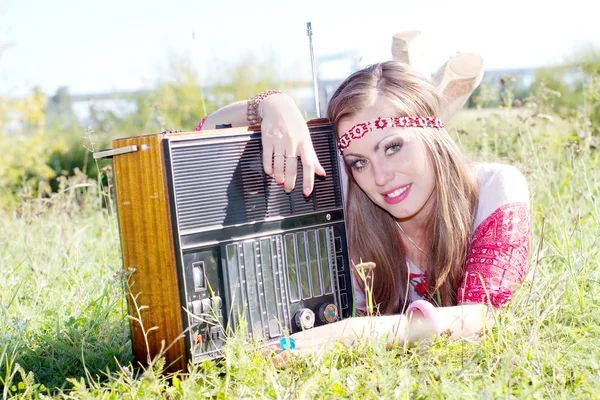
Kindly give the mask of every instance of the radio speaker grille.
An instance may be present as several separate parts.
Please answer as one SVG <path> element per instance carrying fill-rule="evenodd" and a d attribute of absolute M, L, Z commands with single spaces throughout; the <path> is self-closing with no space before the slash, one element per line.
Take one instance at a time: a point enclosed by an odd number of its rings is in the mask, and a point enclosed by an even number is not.
<path fill-rule="evenodd" d="M 288 194 L 269 177 L 265 175 L 262 166 L 262 150 L 260 132 L 254 132 L 249 141 L 239 142 L 235 141 L 218 143 L 197 141 L 188 146 L 176 146 L 171 148 L 174 187 L 179 226 L 180 231 L 205 230 L 250 222 L 257 222 L 274 217 L 283 217 L 327 211 L 342 208 L 342 197 L 338 183 L 338 176 L 315 177 L 315 187 L 312 195 L 305 199 L 301 189 L 303 176 L 300 159 L 298 165 L 297 189 Z M 330 125 L 316 126 L 310 127 L 313 144 L 321 165 L 330 173 L 338 169 L 332 164 L 337 162 L 336 149 L 333 134 Z"/>

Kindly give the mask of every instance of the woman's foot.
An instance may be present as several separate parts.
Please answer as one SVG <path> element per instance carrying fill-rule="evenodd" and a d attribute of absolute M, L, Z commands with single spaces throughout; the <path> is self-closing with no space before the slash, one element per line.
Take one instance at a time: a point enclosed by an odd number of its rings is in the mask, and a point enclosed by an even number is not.
<path fill-rule="evenodd" d="M 443 65 L 439 69 L 432 79 L 431 74 L 425 65 L 424 48 L 423 39 L 419 30 L 398 32 L 392 36 L 392 58 L 397 61 L 407 63 L 416 71 L 431 79 L 433 83 L 445 97 L 440 117 L 444 122 L 448 122 L 464 105 L 472 93 L 479 85 L 482 79 L 484 71 L 483 60 L 479 54 L 473 53 L 458 53 L 453 56 Z"/>
<path fill-rule="evenodd" d="M 398 61 L 408 64 L 416 71 L 422 74 L 429 79 L 431 78 L 431 72 L 426 68 L 425 63 L 423 40 L 421 36 L 421 31 L 407 31 L 399 32 L 393 35 L 391 48 L 392 54 L 392 59 Z"/>
<path fill-rule="evenodd" d="M 473 53 L 458 53 L 453 56 L 440 68 L 432 79 L 432 82 L 445 97 L 445 101 L 442 107 L 440 118 L 446 123 L 458 112 L 466 102 L 472 93 L 479 85 L 482 79 L 484 71 L 483 60 L 479 54 Z"/>

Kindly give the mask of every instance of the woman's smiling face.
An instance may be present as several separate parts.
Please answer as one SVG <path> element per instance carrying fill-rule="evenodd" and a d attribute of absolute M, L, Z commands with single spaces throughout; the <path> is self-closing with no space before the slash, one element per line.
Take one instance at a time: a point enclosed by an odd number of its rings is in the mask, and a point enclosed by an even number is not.
<path fill-rule="evenodd" d="M 409 219 L 420 213 L 426 215 L 433 200 L 432 194 L 435 186 L 435 176 L 428 148 L 417 133 L 419 128 L 386 127 L 368 132 L 360 138 L 352 140 L 343 153 L 344 162 L 348 165 L 357 184 L 372 201 L 399 220 Z M 397 112 L 383 104 L 376 104 L 340 121 L 338 127 L 339 133 L 345 133 L 357 124 L 375 120 L 379 117 L 396 116 Z"/>

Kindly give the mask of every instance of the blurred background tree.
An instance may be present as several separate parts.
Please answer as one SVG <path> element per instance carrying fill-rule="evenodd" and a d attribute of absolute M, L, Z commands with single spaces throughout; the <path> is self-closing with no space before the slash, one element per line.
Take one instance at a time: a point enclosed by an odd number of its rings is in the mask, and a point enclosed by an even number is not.
<path fill-rule="evenodd" d="M 53 96 L 47 97 L 36 87 L 26 98 L 15 99 L 0 96 L 0 147 L 8 150 L 0 161 L 0 184 L 4 198 L 21 190 L 24 184 L 30 188 L 28 194 L 43 195 L 49 190 L 56 191 L 58 187 L 57 177 L 72 175 L 77 168 L 95 180 L 100 169 L 109 162 L 92 163 L 91 152 L 110 147 L 114 138 L 157 133 L 167 130 L 192 130 L 204 116 L 234 101 L 246 99 L 268 88 L 290 88 L 280 77 L 281 73 L 274 60 L 259 61 L 251 56 L 245 56 L 238 64 L 221 68 L 221 73 L 227 78 L 218 83 L 203 84 L 188 60 L 173 54 L 162 74 L 163 79 L 154 85 L 154 89 L 124 97 L 116 96 L 108 101 L 117 107 L 104 108 L 95 101 L 89 101 L 88 121 L 80 121 L 75 111 L 73 97 L 67 87 L 60 87 Z M 46 189 L 40 190 L 40 181 Z"/>
<path fill-rule="evenodd" d="M 574 54 L 570 60 L 559 66 L 544 68 L 537 71 L 534 82 L 530 91 L 536 95 L 539 101 L 546 102 L 548 112 L 555 114 L 562 118 L 572 120 L 575 133 L 580 139 L 600 136 L 600 48 L 589 47 Z"/>
<path fill-rule="evenodd" d="M 284 90 L 297 89 L 299 82 L 289 82 L 282 78 L 287 73 L 278 65 L 276 57 L 261 61 L 250 55 L 240 58 L 239 62 L 219 68 L 213 82 L 201 82 L 189 59 L 172 53 L 161 72 L 162 79 L 154 84 L 152 90 L 115 96 L 107 101 L 113 107 L 106 107 L 106 101 L 87 100 L 88 119 L 80 121 L 69 87 L 61 87 L 49 98 L 36 87 L 27 96 L 17 99 L 0 96 L 0 147 L 5 151 L 0 161 L 0 190 L 4 199 L 11 198 L 28 186 L 28 194 L 42 196 L 58 187 L 57 178 L 74 174 L 77 168 L 95 180 L 99 171 L 108 161 L 95 165 L 90 152 L 110 147 L 114 138 L 157 133 L 167 130 L 192 130 L 204 116 L 234 101 L 246 99 L 266 89 L 277 88 Z M 600 49 L 591 48 L 575 54 L 563 65 L 539 69 L 532 84 L 526 88 L 516 77 L 505 77 L 499 82 L 483 83 L 473 95 L 469 105 L 473 107 L 517 107 L 525 101 L 537 101 L 541 106 L 537 109 L 573 122 L 573 136 L 585 140 L 600 136 Z"/>
<path fill-rule="evenodd" d="M 0 187 L 16 187 L 25 182 L 32 182 L 47 181 L 55 176 L 54 172 L 50 166 L 51 155 L 55 150 L 64 151 L 60 142 L 54 141 L 46 128 L 46 112 L 48 101 L 47 97 L 35 87 L 31 94 L 22 99 L 14 100 L 4 98 L 0 100 L 0 128 L 3 132 L 0 136 L 0 147 L 5 150 L 3 156 L 0 160 Z"/>

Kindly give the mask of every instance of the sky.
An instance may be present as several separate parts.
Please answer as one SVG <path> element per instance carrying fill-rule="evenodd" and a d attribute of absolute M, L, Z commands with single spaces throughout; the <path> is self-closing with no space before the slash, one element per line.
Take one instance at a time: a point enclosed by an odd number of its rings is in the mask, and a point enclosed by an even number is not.
<path fill-rule="evenodd" d="M 456 51 L 481 53 L 487 69 L 529 68 L 559 63 L 590 44 L 600 45 L 600 25 L 597 21 L 598 7 L 590 0 L 572 0 L 568 2 L 505 0 L 500 2 L 466 0 L 444 1 L 440 0 L 384 1 L 368 0 L 322 1 L 246 0 L 242 1 L 186 0 L 157 1 L 121 0 L 0 0 L 0 95 L 22 95 L 35 86 L 52 95 L 59 86 L 67 86 L 73 95 L 148 88 L 167 76 L 169 63 L 176 59 L 186 59 L 205 83 L 223 80 L 228 67 L 250 56 L 260 60 L 272 60 L 284 76 L 310 80 L 311 68 L 306 23 L 312 22 L 314 51 L 317 58 L 335 53 L 352 52 L 362 65 L 391 58 L 391 38 L 394 33 L 414 29 L 422 31 L 425 67 L 434 73 Z"/>

